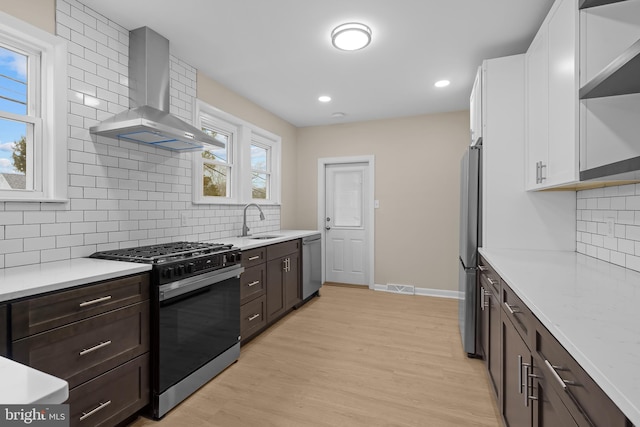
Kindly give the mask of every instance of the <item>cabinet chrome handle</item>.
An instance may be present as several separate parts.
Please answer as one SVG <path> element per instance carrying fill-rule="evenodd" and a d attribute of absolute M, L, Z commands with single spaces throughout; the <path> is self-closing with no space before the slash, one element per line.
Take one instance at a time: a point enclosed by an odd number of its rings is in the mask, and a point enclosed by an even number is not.
<path fill-rule="evenodd" d="M 523 358 L 522 354 L 517 356 L 518 362 L 518 378 L 519 394 L 523 394 Z"/>
<path fill-rule="evenodd" d="M 480 306 L 483 311 L 488 307 L 489 307 L 489 304 L 486 298 L 486 297 L 491 295 L 491 293 L 485 290 L 484 287 L 481 286 L 481 297 Z"/>
<path fill-rule="evenodd" d="M 82 356 L 95 351 L 99 349 L 107 346 L 111 344 L 113 342 L 110 340 L 103 342 L 93 347 L 86 349 L 84 349 L 78 353 L 80 354 L 78 355 Z"/>
<path fill-rule="evenodd" d="M 518 308 L 517 306 L 512 306 L 510 305 L 506 302 L 504 302 L 504 304 L 508 311 L 511 315 L 516 315 L 514 314 L 519 313 Z"/>
<path fill-rule="evenodd" d="M 260 255 L 258 255 L 254 256 L 250 257 L 249 256 L 248 261 L 251 261 L 255 260 L 260 259 Z"/>
<path fill-rule="evenodd" d="M 83 412 L 82 415 L 79 420 L 82 421 L 90 416 L 103 409 L 112 403 L 111 402 L 110 400 L 108 401 L 99 403 L 99 406 L 88 412 Z"/>
<path fill-rule="evenodd" d="M 531 400 L 537 400 L 537 397 L 529 394 L 529 390 L 533 387 L 529 383 L 529 378 L 539 378 L 539 376 L 534 374 L 530 373 L 530 369 L 532 368 L 532 365 L 528 363 L 523 363 L 524 371 L 524 401 L 525 407 L 528 407 Z"/>
<path fill-rule="evenodd" d="M 553 376 L 556 380 L 561 386 L 564 391 L 567 391 L 567 385 L 575 385 L 577 384 L 573 381 L 569 380 L 565 380 L 558 374 L 557 370 L 562 370 L 564 369 L 560 366 L 552 365 L 549 361 L 545 359 L 545 364 L 550 370 L 551 371 Z"/>
<path fill-rule="evenodd" d="M 257 313 L 253 315 L 249 317 L 248 316 L 248 321 L 252 321 L 261 316 Z"/>
<path fill-rule="evenodd" d="M 79 307 L 84 307 L 110 300 L 113 297 L 110 295 L 88 301 L 83 302 L 79 304 Z"/>
<path fill-rule="evenodd" d="M 489 270 L 486 266 L 479 264 L 478 266 L 478 270 L 482 272 L 488 271 Z"/>
<path fill-rule="evenodd" d="M 492 278 L 488 277 L 487 278 L 488 282 L 492 285 L 494 286 L 498 284 L 498 282 L 493 280 Z"/>
<path fill-rule="evenodd" d="M 546 180 L 547 177 L 544 175 L 543 175 L 542 171 L 543 167 L 546 171 L 547 166 L 541 162 L 540 163 L 540 181 L 542 184 L 542 181 Z"/>
<path fill-rule="evenodd" d="M 260 281 L 254 281 L 252 282 L 247 285 L 248 287 L 252 287 L 260 283 Z"/>

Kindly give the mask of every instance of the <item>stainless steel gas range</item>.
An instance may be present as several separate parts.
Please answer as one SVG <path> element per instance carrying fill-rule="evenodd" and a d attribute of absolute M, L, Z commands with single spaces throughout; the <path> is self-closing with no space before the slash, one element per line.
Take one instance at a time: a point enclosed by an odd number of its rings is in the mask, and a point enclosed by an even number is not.
<path fill-rule="evenodd" d="M 239 278 L 244 269 L 241 265 L 241 251 L 231 245 L 187 242 L 171 243 L 93 253 L 91 257 L 95 258 L 152 264 L 151 276 L 152 314 L 151 356 L 152 360 L 152 416 L 159 419 L 179 403 L 238 359 L 240 350 L 240 291 Z"/>

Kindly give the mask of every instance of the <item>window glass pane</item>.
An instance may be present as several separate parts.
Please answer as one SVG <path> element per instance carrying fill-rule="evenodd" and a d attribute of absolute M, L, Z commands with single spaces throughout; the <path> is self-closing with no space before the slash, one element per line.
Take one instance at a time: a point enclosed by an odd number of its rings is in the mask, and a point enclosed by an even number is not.
<path fill-rule="evenodd" d="M 27 188 L 26 178 L 28 161 L 28 154 L 31 144 L 27 144 L 27 124 L 4 119 L 0 119 L 0 190 L 23 190 Z M 33 133 L 29 131 L 29 136 Z"/>
<path fill-rule="evenodd" d="M 202 153 L 202 157 L 206 159 L 220 161 L 220 162 L 229 163 L 228 149 L 229 145 L 229 138 L 227 135 L 219 133 L 210 129 L 204 128 L 203 127 L 203 131 L 224 145 L 223 147 L 211 146 L 206 146 L 206 149 Z"/>
<path fill-rule="evenodd" d="M 267 164 L 267 155 L 268 149 L 254 145 L 251 145 L 251 168 L 254 170 L 268 171 Z"/>
<path fill-rule="evenodd" d="M 5 48 L 0 46 L 0 110 L 17 114 L 27 114 L 27 56 Z"/>
<path fill-rule="evenodd" d="M 228 184 L 229 168 L 226 166 L 203 163 L 203 196 L 228 197 Z"/>
<path fill-rule="evenodd" d="M 347 171 L 341 172 L 335 171 L 334 194 L 334 226 L 339 227 L 361 227 L 363 215 L 363 177 L 361 171 Z"/>
<path fill-rule="evenodd" d="M 267 199 L 268 195 L 268 183 L 269 175 L 267 174 L 255 173 L 255 171 L 252 175 L 252 198 L 257 199 Z"/>

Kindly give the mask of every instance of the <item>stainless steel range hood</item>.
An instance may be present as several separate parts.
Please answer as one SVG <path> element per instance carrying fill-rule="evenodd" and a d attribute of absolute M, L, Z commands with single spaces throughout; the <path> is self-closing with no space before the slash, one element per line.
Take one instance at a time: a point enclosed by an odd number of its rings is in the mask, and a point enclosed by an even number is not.
<path fill-rule="evenodd" d="M 170 63 L 169 40 L 147 27 L 142 27 L 130 32 L 129 47 L 129 89 L 131 109 L 118 114 L 90 128 L 90 132 L 98 135 L 152 145 L 161 148 L 178 151 L 199 151 L 203 149 L 204 144 L 223 146 L 220 142 L 193 126 L 170 114 Z"/>

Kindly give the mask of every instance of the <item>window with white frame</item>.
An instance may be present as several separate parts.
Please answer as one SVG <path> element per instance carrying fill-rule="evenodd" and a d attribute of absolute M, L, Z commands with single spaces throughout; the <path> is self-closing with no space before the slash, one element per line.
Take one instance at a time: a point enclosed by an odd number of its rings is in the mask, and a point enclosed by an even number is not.
<path fill-rule="evenodd" d="M 278 204 L 280 192 L 280 137 L 200 101 L 196 99 L 195 120 L 199 127 L 219 141 L 223 147 L 207 146 L 202 153 L 195 152 L 193 158 L 193 203 L 215 203 L 242 204 L 252 202 L 263 204 Z"/>
<path fill-rule="evenodd" d="M 203 131 L 211 136 L 222 145 L 220 146 L 213 146 L 207 145 L 200 155 L 202 164 L 201 174 L 202 178 L 201 198 L 221 198 L 226 200 L 230 200 L 235 196 L 233 186 L 235 183 L 234 174 L 235 170 L 234 165 L 235 155 L 234 150 L 237 133 L 236 129 L 232 126 L 225 123 L 221 125 L 210 119 L 206 119 L 202 121 L 202 127 Z"/>
<path fill-rule="evenodd" d="M 0 200 L 62 201 L 66 196 L 67 185 L 66 178 L 67 157 L 66 144 L 67 134 L 66 75 L 66 43 L 59 38 L 6 14 L 0 12 L 3 25 L 0 29 Z"/>

